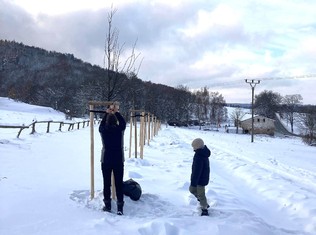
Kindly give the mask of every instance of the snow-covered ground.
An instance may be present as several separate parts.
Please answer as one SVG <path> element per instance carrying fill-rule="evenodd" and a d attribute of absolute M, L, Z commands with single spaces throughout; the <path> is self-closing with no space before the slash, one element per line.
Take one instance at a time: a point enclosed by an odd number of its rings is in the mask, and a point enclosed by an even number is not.
<path fill-rule="evenodd" d="M 0 129 L 0 234 L 10 235 L 15 234 L 31 235 L 38 234 L 78 234 L 179 235 L 218 235 L 283 235 L 287 234 L 304 235 L 316 234 L 316 148 L 304 145 L 299 138 L 285 138 L 262 136 L 255 136 L 255 142 L 251 143 L 249 135 L 199 130 L 191 128 L 177 128 L 164 126 L 144 149 L 144 159 L 128 158 L 129 126 L 125 134 L 125 180 L 132 178 L 141 184 L 143 192 L 140 201 L 133 201 L 125 197 L 124 216 L 102 212 L 102 179 L 98 155 L 95 161 L 95 198 L 90 201 L 90 128 L 85 128 L 71 131 L 52 129 L 51 133 L 39 132 L 31 136 L 29 130 L 24 130 L 18 140 L 16 137 L 17 129 Z M 206 192 L 211 207 L 209 217 L 200 217 L 198 204 L 188 191 L 193 153 L 190 145 L 193 139 L 199 137 L 203 139 L 212 152 L 211 159 L 211 179 Z M 64 119 L 64 115 L 49 108 L 31 106 L 0 97 L 0 123 L 28 124 L 34 119 Z M 101 147 L 100 136 L 95 125 L 95 154 L 99 154 Z"/>

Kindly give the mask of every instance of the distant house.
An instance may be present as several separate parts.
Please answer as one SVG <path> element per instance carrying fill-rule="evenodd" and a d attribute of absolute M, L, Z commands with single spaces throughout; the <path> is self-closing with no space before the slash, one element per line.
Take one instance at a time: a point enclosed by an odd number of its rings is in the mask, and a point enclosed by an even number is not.
<path fill-rule="evenodd" d="M 255 115 L 254 118 L 254 134 L 263 134 L 274 135 L 275 129 L 274 120 L 263 116 L 257 115 Z M 240 121 L 240 125 L 243 131 L 243 133 L 251 133 L 252 131 L 252 117 L 248 115 L 245 115 L 243 119 Z"/>

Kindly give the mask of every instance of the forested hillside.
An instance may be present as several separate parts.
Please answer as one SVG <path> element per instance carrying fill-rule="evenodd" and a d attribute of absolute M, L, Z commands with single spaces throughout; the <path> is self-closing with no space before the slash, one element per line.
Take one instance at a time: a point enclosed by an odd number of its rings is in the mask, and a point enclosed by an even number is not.
<path fill-rule="evenodd" d="M 64 54 L 55 52 L 51 52 L 38 48 L 26 46 L 20 43 L 4 41 L 0 41 L 0 54 L 1 58 L 0 71 L 0 91 L 2 96 L 5 96 L 33 104 L 50 106 L 58 109 L 62 111 L 71 110 L 76 114 L 80 114 L 80 110 L 77 106 L 79 95 L 82 91 L 91 91 L 91 87 L 96 85 L 98 80 L 100 80 L 104 74 L 102 68 L 89 64 L 75 58 L 70 54 Z"/>
<path fill-rule="evenodd" d="M 73 116 L 81 116 L 86 113 L 87 103 L 90 100 L 106 100 L 107 94 L 113 85 L 113 81 L 108 78 L 109 73 L 104 69 L 98 66 L 94 66 L 81 60 L 76 58 L 71 54 L 65 54 L 49 51 L 15 42 L 0 40 L 0 95 L 32 104 L 49 106 L 61 111 L 69 110 Z M 116 74 L 114 83 L 121 85 L 115 89 L 114 99 L 121 102 L 121 110 L 126 113 L 131 109 L 142 109 L 154 113 L 162 119 L 174 119 L 178 120 L 188 118 L 188 105 L 192 103 L 192 94 L 184 87 L 178 89 L 159 84 L 154 84 L 150 82 L 144 82 L 135 75 Z"/>

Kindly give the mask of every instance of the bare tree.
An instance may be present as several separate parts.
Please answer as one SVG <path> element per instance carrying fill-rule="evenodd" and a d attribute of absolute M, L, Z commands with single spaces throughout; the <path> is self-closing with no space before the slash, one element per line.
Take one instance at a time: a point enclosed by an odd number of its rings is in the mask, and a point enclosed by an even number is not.
<path fill-rule="evenodd" d="M 216 126 L 218 127 L 226 117 L 227 113 L 227 111 L 225 107 L 226 103 L 226 102 L 223 96 L 217 92 L 211 92 L 210 95 L 211 98 L 210 101 L 211 108 L 210 113 L 210 119 L 211 123 L 218 125 Z"/>
<path fill-rule="evenodd" d="M 245 116 L 245 114 L 241 108 L 237 108 L 230 114 L 230 118 L 234 121 L 234 124 L 236 128 L 236 133 L 238 133 L 239 129 L 239 123 L 244 116 Z"/>
<path fill-rule="evenodd" d="M 298 105 L 302 104 L 302 100 L 303 100 L 302 96 L 299 94 L 296 94 L 292 95 L 286 95 L 283 99 L 283 103 L 285 106 L 286 119 L 288 120 L 291 126 L 291 130 L 292 134 L 294 132 L 293 128 L 294 124 L 294 115 L 297 111 L 296 109 Z"/>
<path fill-rule="evenodd" d="M 209 92 L 207 87 L 204 87 L 200 90 L 196 91 L 194 95 L 195 95 L 196 99 L 196 103 L 195 114 L 199 120 L 200 125 L 202 120 L 203 121 L 205 121 L 207 119 L 208 111 L 209 113 L 210 97 Z M 201 125 L 200 126 L 200 130 L 201 129 Z"/>
<path fill-rule="evenodd" d="M 275 117 L 275 113 L 280 110 L 279 109 L 282 100 L 282 96 L 278 93 L 272 91 L 268 91 L 266 90 L 260 93 L 261 94 L 256 95 L 255 100 L 255 110 L 257 114 L 263 115 L 269 118 L 274 119 Z"/>
<path fill-rule="evenodd" d="M 137 78 L 136 74 L 129 74 L 129 76 L 127 82 L 127 86 L 125 91 L 124 94 L 121 95 L 121 97 L 125 97 L 122 99 L 126 101 L 124 102 L 129 105 L 130 108 L 135 109 L 143 109 L 145 106 L 145 100 L 142 98 L 145 97 L 145 88 L 143 82 L 138 78 Z"/>
<path fill-rule="evenodd" d="M 315 144 L 316 138 L 316 110 L 311 108 L 310 110 L 309 110 L 305 113 L 301 114 L 300 123 L 300 128 L 303 135 L 303 141 L 308 144 L 311 145 Z"/>
<path fill-rule="evenodd" d="M 123 61 L 121 57 L 124 51 L 125 43 L 120 44 L 119 39 L 119 30 L 113 26 L 113 20 L 115 13 L 118 11 L 112 7 L 107 17 L 108 28 L 106 34 L 105 46 L 104 53 L 105 51 L 104 60 L 104 65 L 106 72 L 106 76 L 104 84 L 102 84 L 101 89 L 102 97 L 107 100 L 113 100 L 125 89 L 124 84 L 127 77 L 133 77 L 138 74 L 142 60 L 137 67 L 136 63 L 139 58 L 140 53 L 136 54 L 135 49 L 137 43 L 137 39 L 132 48 L 131 55 Z"/>
<path fill-rule="evenodd" d="M 190 111 L 192 103 L 192 95 L 190 92 L 188 87 L 180 85 L 176 87 L 175 91 L 172 95 L 172 99 L 175 105 L 174 111 L 176 115 L 177 119 L 177 120 L 184 121 L 188 122 L 190 118 Z"/>

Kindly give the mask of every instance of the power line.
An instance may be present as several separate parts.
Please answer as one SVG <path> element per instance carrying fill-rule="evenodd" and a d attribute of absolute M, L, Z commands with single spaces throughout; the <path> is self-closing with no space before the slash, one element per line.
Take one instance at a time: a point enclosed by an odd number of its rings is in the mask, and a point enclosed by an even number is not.
<path fill-rule="evenodd" d="M 293 76 L 277 77 L 265 77 L 259 79 L 263 80 L 280 80 L 293 79 L 308 78 L 316 77 L 316 74 L 308 74 L 310 75 L 305 75 Z"/>
<path fill-rule="evenodd" d="M 248 80 L 259 80 L 264 81 L 283 80 L 292 79 L 309 78 L 316 77 L 316 74 L 311 74 L 307 75 L 290 76 L 278 77 L 267 77 L 257 78 L 259 77 L 253 78 L 248 78 Z M 207 84 L 211 87 L 209 88 L 218 87 L 233 87 L 238 85 L 242 85 L 242 81 L 245 79 L 242 79 L 233 81 L 225 82 L 221 82 Z"/>

